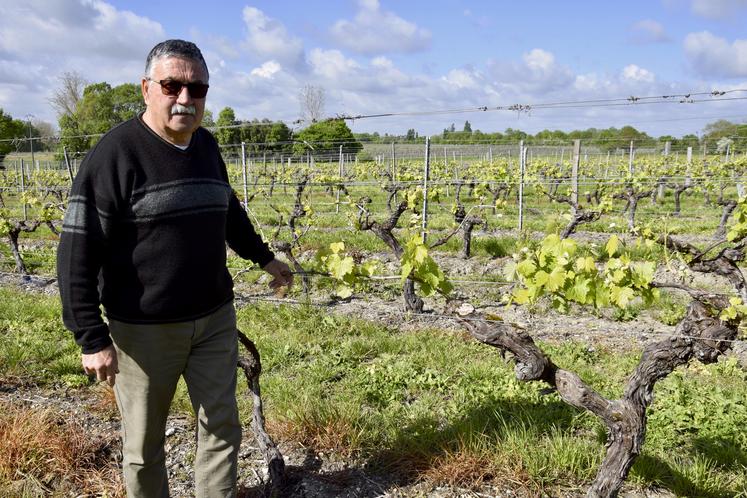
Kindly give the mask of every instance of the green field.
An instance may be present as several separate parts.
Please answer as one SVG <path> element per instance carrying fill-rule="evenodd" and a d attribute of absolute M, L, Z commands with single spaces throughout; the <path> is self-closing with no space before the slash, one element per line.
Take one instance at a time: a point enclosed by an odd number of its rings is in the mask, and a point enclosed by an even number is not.
<path fill-rule="evenodd" d="M 302 294 L 299 276 L 286 304 L 269 304 L 262 272 L 230 253 L 228 262 L 243 304 L 239 312 L 239 326 L 259 345 L 264 367 L 262 382 L 269 429 L 277 439 L 302 445 L 378 475 L 398 473 L 411 482 L 422 481 L 469 488 L 495 482 L 530 495 L 575 492 L 588 486 L 604 456 L 605 428 L 595 417 L 568 405 L 542 385 L 516 381 L 512 362 L 469 337 L 452 319 L 435 320 L 446 302 L 439 296 L 425 296 L 427 314 L 402 315 L 400 262 L 373 232 L 356 230 L 363 206 L 370 211 L 370 219 L 383 223 L 389 216 L 385 162 L 351 162 L 342 178 L 335 162 L 280 168 L 279 162 L 248 178 L 249 214 L 267 242 L 292 242 L 293 254 L 311 275 L 309 295 Z M 558 315 L 547 298 L 521 309 L 503 307 L 511 292 L 504 281 L 506 264 L 542 250 L 541 239 L 564 228 L 570 217 L 570 206 L 546 195 L 569 195 L 571 184 L 566 165 L 547 159 L 536 162 L 525 178 L 521 232 L 514 163 L 505 160 L 434 164 L 428 190 L 427 240 L 431 243 L 457 227 L 454 172 L 462 184 L 460 201 L 469 215 L 480 217 L 470 259 L 460 259 L 461 234 L 428 252 L 453 282 L 456 294 L 478 306 L 531 324 L 554 319 L 552 327 L 570 331 L 565 337 L 533 325 L 529 332 L 558 366 L 574 372 L 606 397 L 617 398 L 639 359 L 641 340 L 623 340 L 629 327 L 658 338 L 682 319 L 688 301 L 684 294 L 665 289 L 658 300 L 648 304 L 636 296 L 620 310 L 608 305 L 594 310 L 575 305 Z M 626 482 L 634 490 L 662 488 L 680 496 L 747 496 L 747 442 L 745 438 L 747 374 L 733 356 L 706 367 L 695 363 L 677 370 L 656 385 L 655 400 L 648 414 L 647 441 Z M 637 233 L 676 235 L 701 248 L 712 244 L 726 201 L 738 199 L 739 179 L 724 169 L 742 167 L 742 162 L 724 165 L 716 159 L 683 195 L 680 213 L 675 216 L 674 187 L 688 172 L 660 169 L 671 166 L 655 158 L 642 159 L 637 174 L 625 176 L 627 162 L 615 162 L 619 178 L 598 162 L 588 163 L 577 193 L 585 209 L 602 208 L 584 197 L 603 190 L 608 206 L 598 220 L 578 226 L 576 257 L 591 257 L 601 266 L 614 258 L 605 245 L 612 234 L 621 236 L 623 257 L 651 262 L 658 276 L 685 282 L 705 291 L 731 293 L 728 282 L 680 275 L 689 260 L 627 232 L 626 199 L 613 196 L 627 189 L 654 192 L 640 198 L 635 220 Z M 83 397 L 93 397 L 97 389 L 80 370 L 78 350 L 61 324 L 58 297 L 21 289 L 9 243 L 0 243 L 0 267 L 6 285 L 0 287 L 0 380 L 3 385 L 75 390 Z M 69 184 L 66 171 L 31 171 L 21 187 L 16 170 L 2 173 L 2 235 L 25 219 L 60 223 Z M 398 164 L 398 201 L 411 200 L 393 233 L 403 245 L 422 230 L 422 161 L 404 160 Z M 43 222 L 34 232 L 20 234 L 19 250 L 32 276 L 29 287 L 53 289 L 43 283 L 54 276 L 57 237 Z M 355 281 L 350 299 L 332 298 L 339 282 L 320 269 L 314 255 L 341 241 L 352 266 L 377 260 L 377 279 Z M 48 479 L 4 463 L 0 454 L 0 490 L 12 488 L 20 472 L 30 473 L 28 479 Z M 243 170 L 229 161 L 229 174 L 235 190 L 243 202 Z M 185 389 L 180 386 L 174 413 L 191 416 Z M 247 423 L 252 409 L 243 384 L 239 386 L 242 415 Z M 599 340 L 576 322 L 587 319 L 604 329 Z M 507 197 L 494 196 L 489 189 L 501 183 L 512 187 Z M 295 219 L 296 233 L 287 226 L 295 206 L 303 215 Z M 59 471 L 57 484 L 81 478 Z M 304 176 L 310 180 L 297 199 L 296 190 Z M 736 225 L 745 223 L 743 211 L 736 210 Z M 355 312 L 344 314 L 342 305 L 353 305 Z M 661 174 L 668 180 L 658 195 Z"/>

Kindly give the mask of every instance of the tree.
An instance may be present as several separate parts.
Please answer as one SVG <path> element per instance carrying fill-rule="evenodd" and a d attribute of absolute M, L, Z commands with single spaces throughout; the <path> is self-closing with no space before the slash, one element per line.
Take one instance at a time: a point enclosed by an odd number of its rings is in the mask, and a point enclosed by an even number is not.
<path fill-rule="evenodd" d="M 78 72 L 75 71 L 63 72 L 58 78 L 61 83 L 60 88 L 56 89 L 48 101 L 57 112 L 59 117 L 66 115 L 72 115 L 76 112 L 79 101 L 82 99 L 84 89 L 88 83 Z"/>
<path fill-rule="evenodd" d="M 302 120 L 308 123 L 315 123 L 320 121 L 324 118 L 325 96 L 325 90 L 321 87 L 307 84 L 300 90 L 299 99 Z"/>
<path fill-rule="evenodd" d="M 521 130 L 517 130 L 512 128 L 507 128 L 504 133 L 505 139 L 509 141 L 516 141 L 523 140 L 529 137 L 529 135 Z"/>
<path fill-rule="evenodd" d="M 408 129 L 406 136 L 406 140 L 409 141 L 414 141 L 417 137 L 417 133 L 414 129 L 410 128 L 412 129 Z"/>
<path fill-rule="evenodd" d="M 706 142 L 715 142 L 724 137 L 731 136 L 736 133 L 737 125 L 727 120 L 722 119 L 706 125 L 703 130 L 703 137 Z"/>
<path fill-rule="evenodd" d="M 313 145 L 313 154 L 317 155 L 332 154 L 337 153 L 341 144 L 345 153 L 356 153 L 362 150 L 363 146 L 354 136 L 344 120 L 340 119 L 331 119 L 315 123 L 300 131 L 296 136 L 297 141 L 302 142 L 294 144 L 293 150 L 295 154 L 304 154 L 310 150 L 306 143 Z"/>
<path fill-rule="evenodd" d="M 267 145 L 270 150 L 278 152 L 285 151 L 290 151 L 292 148 L 290 142 L 292 138 L 292 132 L 286 124 L 281 122 L 282 123 L 275 123 L 269 126 L 265 126 L 266 132 L 265 140 L 263 140 Z"/>
<path fill-rule="evenodd" d="M 26 136 L 26 125 L 22 120 L 14 119 L 8 114 L 6 114 L 0 107 L 0 164 L 2 164 L 3 159 L 7 154 L 16 150 L 16 147 L 14 143 L 11 139 L 18 138 Z"/>
<path fill-rule="evenodd" d="M 34 136 L 43 137 L 41 138 L 52 137 L 56 134 L 52 124 L 46 121 L 39 120 L 35 120 L 31 123 L 34 130 Z M 36 150 L 49 150 L 50 148 L 49 140 L 36 141 L 34 145 Z M 37 144 L 39 144 L 39 149 L 37 149 Z"/>
<path fill-rule="evenodd" d="M 218 119 L 214 124 L 215 128 L 214 134 L 218 142 L 223 145 L 246 143 L 246 152 L 251 153 L 261 153 L 266 151 L 279 152 L 290 152 L 292 148 L 290 141 L 292 133 L 289 127 L 282 122 L 274 123 L 268 119 L 238 120 L 232 107 L 225 107 L 219 112 Z"/>
<path fill-rule="evenodd" d="M 130 83 L 126 83 L 117 86 L 112 89 L 112 109 L 113 115 L 112 117 L 113 125 L 130 119 L 136 116 L 141 112 L 145 110 L 145 105 L 143 99 L 140 85 Z"/>
<path fill-rule="evenodd" d="M 472 133 L 472 130 L 470 122 L 467 120 L 464 125 L 463 130 L 463 132 L 468 133 Z"/>
<path fill-rule="evenodd" d="M 202 127 L 209 128 L 214 127 L 215 125 L 212 112 L 208 109 L 204 110 L 203 118 L 201 124 Z"/>
<path fill-rule="evenodd" d="M 691 147 L 695 150 L 698 146 L 700 141 L 697 135 L 691 134 L 686 134 L 680 139 L 676 140 L 673 144 L 676 143 L 678 147 L 685 150 L 689 147 Z"/>
<path fill-rule="evenodd" d="M 716 149 L 718 153 L 722 153 L 728 150 L 730 150 L 732 145 L 733 145 L 734 141 L 733 139 L 727 137 L 723 137 L 718 140 L 717 145 L 717 149 Z"/>
<path fill-rule="evenodd" d="M 215 123 L 217 129 L 215 131 L 214 135 L 219 144 L 224 145 L 240 143 L 241 139 L 241 130 L 235 126 L 239 124 L 236 118 L 234 110 L 230 107 L 226 107 L 221 110 Z"/>
<path fill-rule="evenodd" d="M 78 101 L 74 112 L 62 114 L 58 121 L 61 132 L 61 147 L 66 146 L 70 152 L 76 153 L 86 151 L 98 141 L 99 136 L 118 124 L 134 117 L 139 113 L 145 110 L 145 105 L 142 99 L 141 91 L 138 85 L 129 83 L 120 85 L 113 88 L 106 81 L 86 86 L 83 92 L 82 98 Z"/>

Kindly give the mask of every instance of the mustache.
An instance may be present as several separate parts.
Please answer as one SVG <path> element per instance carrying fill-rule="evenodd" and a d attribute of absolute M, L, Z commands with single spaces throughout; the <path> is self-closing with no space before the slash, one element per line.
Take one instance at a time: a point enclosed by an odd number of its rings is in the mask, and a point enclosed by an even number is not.
<path fill-rule="evenodd" d="M 185 106 L 177 103 L 172 106 L 171 111 L 171 115 L 178 114 L 183 114 L 196 115 L 196 109 L 194 105 Z"/>

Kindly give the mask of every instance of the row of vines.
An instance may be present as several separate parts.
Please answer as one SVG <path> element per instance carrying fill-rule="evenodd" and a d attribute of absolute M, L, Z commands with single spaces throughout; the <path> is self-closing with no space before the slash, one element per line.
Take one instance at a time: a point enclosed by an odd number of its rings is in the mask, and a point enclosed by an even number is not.
<path fill-rule="evenodd" d="M 395 306 L 414 314 L 430 313 L 439 305 L 477 340 L 511 354 L 518 380 L 544 382 L 568 404 L 596 415 L 607 428 L 606 456 L 588 490 L 588 497 L 616 497 L 645 441 L 647 411 L 653 401 L 654 384 L 690 361 L 712 363 L 741 340 L 739 326 L 747 311 L 747 283 L 741 271 L 747 239 L 747 206 L 741 181 L 747 167 L 747 159 L 710 156 L 693 159 L 644 155 L 632 161 L 581 161 L 576 174 L 571 160 L 535 157 L 520 170 L 517 158 L 501 157 L 470 161 L 430 161 L 427 173 L 423 160 L 314 162 L 264 165 L 229 163 L 229 175 L 236 192 L 269 243 L 289 260 L 302 282 L 297 293 L 311 294 L 315 275 L 332 281 L 335 299 L 351 299 L 370 290 L 377 279 L 397 277 L 400 296 Z M 472 258 L 474 237 L 489 238 L 501 233 L 524 238 L 526 245 L 505 259 L 496 278 L 506 282 L 499 304 L 507 306 L 532 306 L 543 300 L 563 313 L 573 307 L 595 313 L 608 308 L 624 309 L 637 301 L 656 301 L 662 289 L 684 293 L 690 302 L 673 335 L 647 344 L 619 399 L 606 399 L 574 373 L 557 367 L 533 340 L 531 331 L 505 321 L 470 301 L 438 261 L 455 246 L 460 258 Z M 18 273 L 28 274 L 21 238 L 47 226 L 49 239 L 58 235 L 69 192 L 68 171 L 36 171 L 21 178 L 17 171 L 0 172 L 0 235 L 6 239 Z M 692 274 L 706 274 L 725 281 L 718 291 L 692 286 Z M 372 234 L 381 252 L 352 246 L 347 235 Z M 604 239 L 589 249 L 575 239 L 582 227 Z M 399 262 L 396 275 L 382 274 L 381 257 Z M 517 217 L 526 215 L 528 222 L 523 232 L 516 231 Z M 676 278 L 659 279 L 665 271 Z"/>

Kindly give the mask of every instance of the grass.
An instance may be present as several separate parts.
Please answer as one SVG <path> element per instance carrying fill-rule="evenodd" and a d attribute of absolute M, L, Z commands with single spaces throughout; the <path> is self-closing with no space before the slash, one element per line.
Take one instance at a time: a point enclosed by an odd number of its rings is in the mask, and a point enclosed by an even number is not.
<path fill-rule="evenodd" d="M 115 497 L 123 497 L 123 489 L 119 471 L 107 461 L 105 450 L 110 441 L 92 439 L 83 427 L 71 419 L 50 409 L 33 409 L 0 402 L 0 495 L 5 496 L 78 496 L 83 489 L 85 494 Z"/>
<path fill-rule="evenodd" d="M 458 336 L 434 330 L 399 331 L 356 320 L 328 316 L 315 309 L 254 306 L 240 310 L 240 326 L 255 339 L 263 356 L 264 371 L 263 382 L 271 426 L 276 434 L 319 450 L 342 452 L 385 470 L 401 472 L 413 479 L 432 479 L 438 482 L 462 483 L 513 476 L 528 490 L 583 486 L 594 474 L 603 454 L 604 430 L 594 417 L 565 405 L 556 395 L 540 396 L 536 385 L 519 383 L 513 377 L 511 365 L 504 364 L 494 350 Z M 708 492 L 712 496 L 737 496 L 747 485 L 747 441 L 742 430 L 747 420 L 745 409 L 734 409 L 736 400 L 747 395 L 747 379 L 744 372 L 727 362 L 707 367 L 693 367 L 659 383 L 642 460 L 634 467 L 631 479 L 639 485 L 663 485 L 679 493 Z M 575 371 L 606 396 L 620 396 L 625 379 L 637 361 L 637 355 L 589 350 L 581 344 L 544 345 L 558 365 Z M 690 453 L 673 453 L 673 448 L 690 448 Z M 658 473 L 653 474 L 652 461 L 661 462 Z M 247 420 L 251 407 L 243 404 L 242 412 Z"/>
<path fill-rule="evenodd" d="M 434 329 L 400 330 L 365 321 L 330 315 L 319 308 L 255 305 L 239 309 L 239 327 L 256 342 L 261 352 L 263 365 L 262 383 L 269 428 L 277 438 L 298 442 L 317 451 L 332 452 L 383 472 L 396 474 L 405 483 L 416 479 L 470 487 L 484 481 L 504 483 L 533 494 L 586 487 L 602 458 L 605 438 L 603 426 L 593 416 L 564 404 L 556 394 L 542 395 L 538 385 L 517 382 L 510 363 L 504 363 L 497 351 L 462 335 Z M 675 372 L 657 385 L 643 453 L 635 465 L 628 480 L 636 486 L 661 486 L 681 496 L 727 497 L 743 495 L 747 486 L 747 410 L 742 402 L 747 396 L 747 375 L 731 360 L 709 366 L 695 365 Z M 78 349 L 60 323 L 58 299 L 0 287 L 0 378 L 19 377 L 44 385 L 75 385 L 108 406 L 107 397 L 80 372 Z M 542 345 L 557 365 L 576 372 L 606 397 L 620 396 L 625 380 L 638 360 L 638 354 L 626 354 L 570 342 Z M 243 378 L 239 376 L 239 402 L 243 421 L 248 424 L 252 405 Z M 184 385 L 179 386 L 173 411 L 192 413 Z M 5 441 L 28 439 L 5 432 L 0 438 L 2 450 L 12 447 Z M 27 486 L 50 479 L 24 471 Z M 33 419 L 42 438 L 52 438 L 42 420 Z M 59 471 L 71 475 L 88 465 L 76 460 L 72 470 Z M 0 486 L 11 486 L 7 470 Z M 76 438 L 74 430 L 63 425 L 64 433 Z M 30 456 L 11 460 L 21 462 L 34 459 Z M 0 408 L 5 421 L 11 412 Z"/>
<path fill-rule="evenodd" d="M 34 295 L 26 295 L 10 288 L 0 287 L 0 377 L 24 377 L 43 384 L 62 382 L 72 386 L 85 385 L 89 381 L 80 369 L 80 349 L 74 342 L 72 334 L 65 330 L 60 317 L 60 305 L 58 296 Z"/>

